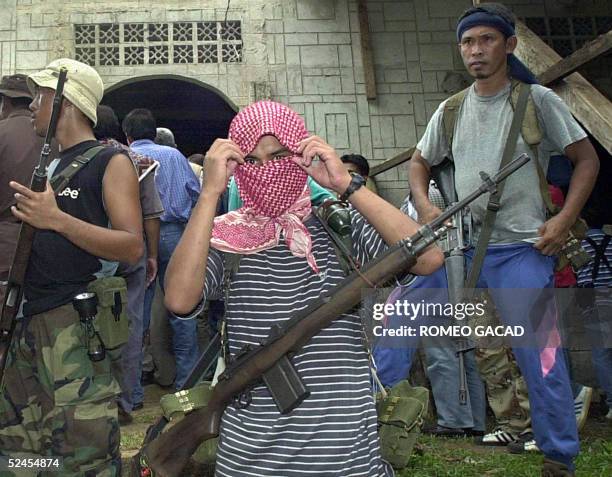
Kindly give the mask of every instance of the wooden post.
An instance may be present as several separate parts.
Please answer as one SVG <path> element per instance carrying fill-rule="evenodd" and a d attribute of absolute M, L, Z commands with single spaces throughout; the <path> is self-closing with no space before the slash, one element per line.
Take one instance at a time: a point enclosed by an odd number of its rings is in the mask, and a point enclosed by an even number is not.
<path fill-rule="evenodd" d="M 562 80 L 551 85 L 552 89 L 564 100 L 577 120 L 593 135 L 608 152 L 612 153 L 612 103 L 579 73 L 573 73 Z M 540 75 L 554 65 L 560 62 L 561 58 L 556 52 L 521 22 L 517 22 L 516 28 L 518 43 L 515 53 L 535 75 Z"/>
<path fill-rule="evenodd" d="M 376 83 L 374 66 L 369 33 L 369 24 L 367 6 L 366 0 L 358 0 L 358 11 L 360 30 L 360 35 L 362 58 L 366 90 L 366 96 L 368 100 L 376 99 Z"/>
<path fill-rule="evenodd" d="M 539 75 L 538 79 L 543 85 L 547 85 L 555 81 L 557 81 L 569 75 L 574 72 L 583 65 L 612 49 L 612 30 L 599 36 L 594 40 L 584 45 L 567 57 L 555 64 Z"/>

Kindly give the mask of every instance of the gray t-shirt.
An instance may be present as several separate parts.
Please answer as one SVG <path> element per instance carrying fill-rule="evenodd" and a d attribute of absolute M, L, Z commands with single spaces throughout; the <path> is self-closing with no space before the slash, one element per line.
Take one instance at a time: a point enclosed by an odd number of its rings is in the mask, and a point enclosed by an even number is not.
<path fill-rule="evenodd" d="M 490 175 L 495 174 L 498 170 L 513 116 L 513 111 L 509 98 L 511 88 L 509 83 L 506 88 L 494 96 L 478 96 L 472 84 L 458 113 L 454 131 L 452 156 L 455 166 L 455 178 L 457 193 L 460 200 L 477 188 L 481 182 L 478 172 L 483 171 Z M 538 238 L 537 230 L 546 219 L 545 208 L 541 195 L 536 165 L 531 161 L 506 180 L 500 209 L 497 215 L 490 243 L 513 243 L 522 241 L 535 242 Z M 564 102 L 551 90 L 539 85 L 532 85 L 531 92 L 543 137 L 538 147 L 538 158 L 544 171 L 548 169 L 549 156 L 562 153 L 567 146 L 586 137 L 585 133 L 572 116 Z M 444 101 L 432 116 L 425 133 L 417 146 L 426 162 L 431 165 L 436 165 L 450 155 L 442 121 Z M 471 210 L 474 217 L 476 238 L 485 214 L 489 194 L 485 194 L 471 204 Z M 525 153 L 534 159 L 530 149 L 520 134 L 513 158 Z"/>

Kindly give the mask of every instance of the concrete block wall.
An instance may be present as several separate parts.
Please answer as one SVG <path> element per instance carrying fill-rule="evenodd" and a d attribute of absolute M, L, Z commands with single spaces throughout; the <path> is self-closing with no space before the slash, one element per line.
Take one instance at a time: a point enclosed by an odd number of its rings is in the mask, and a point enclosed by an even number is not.
<path fill-rule="evenodd" d="M 356 0 L 232 0 L 227 11 L 228 0 L 176 0 L 156 1 L 134 0 L 95 2 L 91 0 L 0 0 L 0 66 L 2 74 L 36 71 L 54 58 L 74 55 L 74 23 L 163 22 L 221 20 L 225 18 L 242 21 L 243 59 L 241 63 L 116 66 L 98 67 L 106 85 L 141 76 L 169 74 L 194 78 L 216 88 L 238 107 L 244 106 L 253 100 L 254 83 L 260 86 L 274 98 L 289 104 L 305 118 L 308 128 L 334 145 L 340 153 L 360 152 L 375 165 L 411 147 L 424 132 L 428 119 L 441 101 L 469 82 L 456 47 L 455 31 L 456 17 L 473 2 L 469 0 L 368 0 L 369 26 L 376 75 L 377 99 L 366 100 Z M 379 189 L 384 197 L 397 205 L 407 194 L 407 168 L 405 164 L 378 176 Z M 551 2 L 547 0 L 508 0 L 518 15 L 544 16 Z"/>

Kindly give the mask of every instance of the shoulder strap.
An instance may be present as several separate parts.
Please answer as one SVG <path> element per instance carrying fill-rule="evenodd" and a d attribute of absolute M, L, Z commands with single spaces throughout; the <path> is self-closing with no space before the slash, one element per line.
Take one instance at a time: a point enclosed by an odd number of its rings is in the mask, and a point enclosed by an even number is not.
<path fill-rule="evenodd" d="M 237 253 L 224 252 L 223 255 L 224 264 L 223 287 L 223 296 L 225 303 L 225 308 L 223 316 L 221 320 L 220 332 L 221 340 L 221 354 L 227 363 L 229 361 L 229 346 L 227 334 L 227 325 L 226 320 L 227 308 L 229 300 L 229 294 L 231 282 L 239 270 L 241 260 L 244 255 Z"/>
<path fill-rule="evenodd" d="M 74 176 L 100 152 L 106 146 L 93 146 L 82 154 L 76 157 L 71 164 L 66 167 L 49 181 L 51 186 L 56 194 L 57 194 L 63 190 Z"/>
<path fill-rule="evenodd" d="M 457 114 L 460 107 L 464 100 L 469 88 L 468 87 L 447 99 L 443 111 L 443 118 L 442 118 L 444 130 L 444 134 L 452 154 L 452 143 L 454 135 L 454 130 L 457 118 Z"/>
<path fill-rule="evenodd" d="M 538 153 L 538 146 L 542 140 L 543 134 L 537 117 L 535 104 L 531 95 L 530 95 L 527 102 L 525 113 L 521 128 L 521 134 L 525 142 L 529 146 L 533 153 L 536 170 L 538 175 L 539 187 L 543 201 L 550 215 L 554 215 L 558 212 L 559 208 L 553 204 L 548 186 L 545 173 L 539 160 Z M 510 98 L 511 105 L 514 109 L 518 103 L 518 99 L 521 82 L 517 80 L 512 80 L 512 90 Z"/>
<path fill-rule="evenodd" d="M 501 199 L 505 185 L 505 181 L 498 185 L 495 193 L 490 195 L 485 216 L 478 241 L 475 250 L 471 268 L 466 283 L 466 288 L 471 289 L 475 287 L 479 277 L 483 262 L 486 254 L 486 250 L 491 236 L 497 213 L 500 207 Z M 511 160 L 515 151 L 519 132 L 525 112 L 528 98 L 530 94 L 530 85 L 521 83 L 519 96 L 507 139 L 505 145 L 500 165 L 500 169 L 506 166 Z"/>
<path fill-rule="evenodd" d="M 359 269 L 360 265 L 357 259 L 353 255 L 352 235 L 350 233 L 346 235 L 342 236 L 335 231 L 320 214 L 322 205 L 318 207 L 314 208 L 314 215 L 331 239 L 338 259 L 341 267 L 346 276 Z"/>
<path fill-rule="evenodd" d="M 536 107 L 532 96 L 529 95 L 523 120 L 521 126 L 521 134 L 527 145 L 534 149 L 539 145 L 542 140 L 543 135 L 538 118 L 537 119 Z M 519 80 L 513 79 L 512 82 L 512 89 L 510 97 L 510 102 L 513 109 L 515 109 L 518 102 L 520 91 L 520 85 L 525 83 L 520 82 Z"/>

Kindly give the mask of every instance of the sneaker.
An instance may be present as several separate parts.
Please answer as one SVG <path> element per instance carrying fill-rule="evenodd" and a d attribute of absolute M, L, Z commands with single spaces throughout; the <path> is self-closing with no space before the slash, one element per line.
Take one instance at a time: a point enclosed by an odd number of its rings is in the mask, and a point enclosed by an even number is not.
<path fill-rule="evenodd" d="M 576 419 L 577 427 L 579 431 L 583 428 L 586 422 L 591 401 L 593 392 L 592 388 L 585 386 L 583 386 L 579 394 L 574 400 L 574 410 Z"/>
<path fill-rule="evenodd" d="M 520 434 L 516 440 L 508 444 L 507 448 L 510 453 L 516 454 L 520 454 L 530 452 L 541 452 L 537 445 L 533 434 L 531 431 L 527 431 Z"/>
<path fill-rule="evenodd" d="M 541 476 L 544 477 L 575 477 L 575 473 L 568 468 L 565 464 L 546 458 L 544 459 Z"/>
<path fill-rule="evenodd" d="M 480 438 L 475 439 L 476 444 L 487 446 L 505 446 L 514 441 L 519 437 L 511 433 L 498 428 L 494 430 L 490 433 L 486 434 Z"/>

